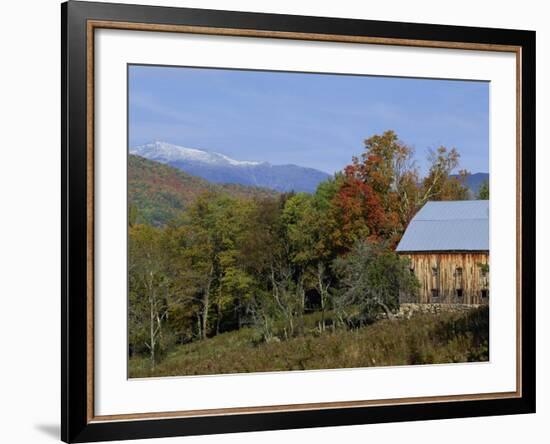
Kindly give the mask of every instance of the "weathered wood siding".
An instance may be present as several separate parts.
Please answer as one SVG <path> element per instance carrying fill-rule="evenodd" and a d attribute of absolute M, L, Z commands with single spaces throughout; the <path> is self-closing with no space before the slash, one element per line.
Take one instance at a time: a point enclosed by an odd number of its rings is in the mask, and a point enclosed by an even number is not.
<path fill-rule="evenodd" d="M 469 304 L 487 304 L 489 297 L 489 275 L 482 270 L 481 264 L 488 264 L 489 258 L 488 253 L 481 252 L 463 253 L 443 253 L 408 253 L 403 255 L 409 257 L 411 261 L 411 270 L 416 276 L 420 283 L 419 295 L 417 300 L 413 300 L 407 295 L 402 295 L 401 302 L 440 303 Z"/>

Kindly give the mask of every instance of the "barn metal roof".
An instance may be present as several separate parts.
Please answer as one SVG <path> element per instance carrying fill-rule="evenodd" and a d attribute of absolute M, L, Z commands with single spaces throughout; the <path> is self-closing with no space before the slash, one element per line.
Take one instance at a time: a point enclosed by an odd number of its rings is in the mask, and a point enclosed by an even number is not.
<path fill-rule="evenodd" d="M 439 202 L 431 201 L 426 203 L 410 222 L 396 250 L 400 252 L 431 251 L 489 251 L 489 200 L 472 200 L 470 201 L 451 201 Z"/>

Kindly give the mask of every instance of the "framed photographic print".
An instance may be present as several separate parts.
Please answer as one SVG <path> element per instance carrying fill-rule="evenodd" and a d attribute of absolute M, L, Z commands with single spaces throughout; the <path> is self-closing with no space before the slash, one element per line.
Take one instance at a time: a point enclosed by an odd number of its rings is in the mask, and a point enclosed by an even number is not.
<path fill-rule="evenodd" d="M 80 442 L 526 413 L 535 412 L 535 32 L 525 31 L 69 1 L 62 5 L 62 440 Z"/>

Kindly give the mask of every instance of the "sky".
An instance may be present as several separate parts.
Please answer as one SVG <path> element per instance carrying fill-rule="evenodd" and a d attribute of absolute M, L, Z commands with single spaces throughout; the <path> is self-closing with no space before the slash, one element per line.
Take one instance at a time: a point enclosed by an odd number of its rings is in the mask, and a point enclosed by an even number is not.
<path fill-rule="evenodd" d="M 461 155 L 460 167 L 473 173 L 489 171 L 489 82 L 363 76 L 335 74 L 323 74 L 130 65 L 129 70 L 128 99 L 129 113 L 129 143 L 130 147 L 158 140 L 183 146 L 221 153 L 238 160 L 267 161 L 273 164 L 292 164 L 319 169 L 331 174 L 343 168 L 364 151 L 363 140 L 389 129 L 394 130 L 402 141 L 415 149 L 415 158 L 422 174 L 426 173 L 428 149 L 435 149 L 440 146 L 455 147 Z"/>

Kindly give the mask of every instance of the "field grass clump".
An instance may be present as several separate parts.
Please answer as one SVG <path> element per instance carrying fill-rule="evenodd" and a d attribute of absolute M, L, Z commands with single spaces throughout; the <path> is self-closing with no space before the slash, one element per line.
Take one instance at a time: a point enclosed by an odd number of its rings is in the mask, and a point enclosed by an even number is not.
<path fill-rule="evenodd" d="M 129 359 L 129 377 L 175 376 L 301 370 L 451 363 L 489 361 L 489 328 L 488 307 L 482 307 L 463 313 L 418 314 L 410 319 L 382 320 L 361 328 L 346 330 L 328 330 L 321 333 L 312 330 L 307 334 L 284 341 L 259 342 L 256 330 L 248 328 L 221 334 L 211 338 L 175 347 L 153 370 L 148 359 L 137 357 Z"/>

